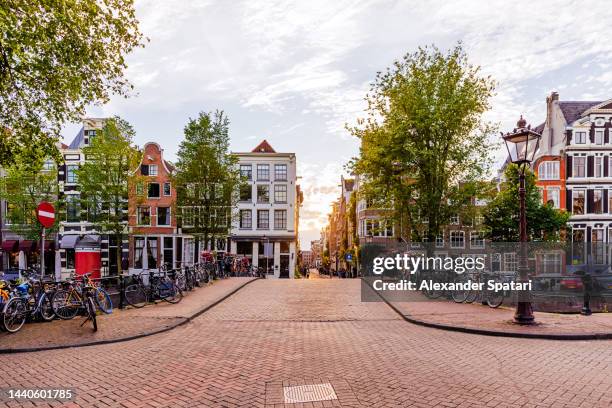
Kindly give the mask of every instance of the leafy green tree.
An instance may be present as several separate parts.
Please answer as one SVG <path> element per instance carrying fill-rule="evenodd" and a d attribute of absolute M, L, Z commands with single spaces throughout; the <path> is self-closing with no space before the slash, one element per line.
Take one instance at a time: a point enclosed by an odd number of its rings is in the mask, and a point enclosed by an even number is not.
<path fill-rule="evenodd" d="M 68 121 L 78 122 L 84 114 L 87 104 L 107 102 L 112 94 L 127 96 L 133 87 L 124 77 L 126 66 L 125 56 L 135 48 L 143 45 L 143 40 L 135 14 L 133 0 L 12 0 L 0 2 L 0 164 L 5 165 L 19 161 L 39 160 L 50 156 L 59 161 L 60 156 L 56 145 L 62 125 Z"/>
<path fill-rule="evenodd" d="M 105 120 L 104 128 L 91 138 L 90 146 L 83 148 L 83 152 L 87 158 L 86 162 L 76 171 L 80 192 L 80 210 L 81 216 L 94 225 L 98 231 L 114 236 L 116 242 L 121 243 L 127 231 L 128 219 L 128 200 L 130 192 L 134 192 L 140 180 L 134 171 L 141 161 L 142 153 L 132 144 L 135 133 L 133 127 L 126 121 L 118 117 Z M 121 251 L 117 251 L 117 263 L 120 274 L 121 272 Z"/>
<path fill-rule="evenodd" d="M 177 189 L 177 206 L 180 212 L 179 218 L 184 230 L 190 232 L 207 247 L 212 239 L 227 237 L 231 228 L 232 210 L 237 202 L 239 188 L 242 181 L 237 165 L 237 159 L 229 150 L 229 120 L 222 110 L 212 113 L 200 112 L 197 118 L 189 120 L 184 129 L 184 138 L 179 147 L 174 183 Z"/>
<path fill-rule="evenodd" d="M 491 240 L 501 242 L 518 242 L 520 237 L 519 228 L 519 171 L 518 166 L 512 164 L 507 167 L 504 174 L 505 178 L 501 190 L 487 206 L 483 212 L 484 222 L 487 228 L 487 235 Z M 537 240 L 554 241 L 560 238 L 560 233 L 568 221 L 570 214 L 563 210 L 554 209 L 551 204 L 542 204 L 536 184 L 535 175 L 528 168 L 525 175 L 526 195 L 526 210 L 528 234 L 531 240 Z"/>
<path fill-rule="evenodd" d="M 490 108 L 489 101 L 494 89 L 494 81 L 489 77 L 482 77 L 479 67 L 470 65 L 463 48 L 459 45 L 445 54 L 434 46 L 422 48 L 398 61 L 384 73 L 379 73 L 366 99 L 368 103 L 367 117 L 359 120 L 357 126 L 348 130 L 361 141 L 360 155 L 348 165 L 363 179 L 364 195 L 377 208 L 393 208 L 393 218 L 401 227 L 400 235 L 410 232 L 418 238 L 428 237 L 431 242 L 452 215 L 456 214 L 481 192 L 482 185 L 479 181 L 485 177 L 491 163 L 490 154 L 492 147 L 488 140 L 495 128 L 481 117 Z"/>
<path fill-rule="evenodd" d="M 33 166 L 22 164 L 15 164 L 7 168 L 0 180 L 0 198 L 6 200 L 9 211 L 6 215 L 6 223 L 10 225 L 10 230 L 22 236 L 26 239 L 37 240 L 41 238 L 42 227 L 37 220 L 36 209 L 40 201 L 47 201 L 54 205 L 57 213 L 60 209 L 61 205 L 59 198 L 59 186 L 57 182 L 57 169 L 55 163 L 50 162 L 43 168 L 42 164 Z M 58 225 L 57 221 L 53 227 L 47 229 L 47 233 L 57 232 Z"/>

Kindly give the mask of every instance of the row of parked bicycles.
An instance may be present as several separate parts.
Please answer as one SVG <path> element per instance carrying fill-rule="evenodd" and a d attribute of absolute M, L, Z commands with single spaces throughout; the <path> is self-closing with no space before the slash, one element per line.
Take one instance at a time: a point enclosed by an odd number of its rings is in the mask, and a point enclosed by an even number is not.
<path fill-rule="evenodd" d="M 58 282 L 33 270 L 22 270 L 17 279 L 5 279 L 0 274 L 0 329 L 12 333 L 19 331 L 27 321 L 40 321 L 47 322 L 55 319 L 70 320 L 80 315 L 85 317 L 81 327 L 91 321 L 94 331 L 98 329 L 97 313 L 109 314 L 113 312 L 113 305 L 110 294 L 100 281 L 92 279 L 90 273 L 78 276 L 74 276 L 67 280 Z M 141 308 L 147 304 L 161 301 L 176 303 L 181 301 L 185 292 L 207 285 L 216 279 L 223 279 L 235 274 L 215 262 L 204 262 L 191 266 L 171 269 L 167 265 L 157 270 L 148 270 L 124 277 L 123 283 L 112 294 L 119 295 L 130 307 Z"/>

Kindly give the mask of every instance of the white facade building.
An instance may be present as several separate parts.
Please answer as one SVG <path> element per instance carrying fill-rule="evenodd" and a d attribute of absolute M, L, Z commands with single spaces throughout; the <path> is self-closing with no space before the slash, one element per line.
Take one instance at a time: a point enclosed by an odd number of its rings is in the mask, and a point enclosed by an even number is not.
<path fill-rule="evenodd" d="M 240 172 L 248 181 L 248 185 L 240 191 L 240 197 L 233 222 L 230 239 L 230 253 L 249 258 L 253 266 L 264 268 L 269 277 L 282 278 L 293 278 L 297 259 L 297 218 L 299 206 L 297 190 L 296 157 L 294 153 L 278 153 L 264 140 L 252 152 L 234 153 L 239 159 Z"/>

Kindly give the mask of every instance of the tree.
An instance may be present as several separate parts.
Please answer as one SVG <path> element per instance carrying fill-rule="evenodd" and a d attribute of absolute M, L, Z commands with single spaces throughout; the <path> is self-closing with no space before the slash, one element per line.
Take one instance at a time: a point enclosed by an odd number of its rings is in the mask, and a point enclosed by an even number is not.
<path fill-rule="evenodd" d="M 500 191 L 484 210 L 483 215 L 488 237 L 493 241 L 502 242 L 518 242 L 520 238 L 519 225 L 519 167 L 511 163 L 504 171 L 505 180 Z M 542 204 L 535 181 L 535 175 L 528 168 L 525 175 L 526 197 L 526 211 L 528 234 L 531 240 L 539 240 L 552 241 L 560 239 L 560 231 L 565 227 L 570 215 L 567 211 L 554 209 L 550 203 Z"/>
<path fill-rule="evenodd" d="M 133 87 L 124 77 L 126 66 L 125 56 L 135 48 L 143 45 L 142 37 L 135 14 L 133 0 L 13 0 L 0 2 L 0 165 L 7 165 L 20 160 L 25 161 L 53 157 L 59 162 L 60 156 L 56 145 L 62 125 L 68 121 L 78 122 L 84 114 L 87 104 L 107 102 L 112 94 L 127 96 Z"/>
<path fill-rule="evenodd" d="M 41 164 L 37 165 L 15 164 L 7 168 L 4 175 L 0 179 L 0 198 L 6 200 L 8 211 L 6 215 L 6 223 L 10 225 L 11 230 L 29 240 L 37 240 L 41 238 L 42 227 L 37 220 L 36 209 L 41 200 L 53 203 L 57 213 L 61 206 L 59 195 L 59 186 L 57 182 L 57 169 L 54 162 L 49 161 L 45 167 Z M 57 232 L 57 221 L 52 228 L 48 228 L 47 233 Z"/>
<path fill-rule="evenodd" d="M 368 103 L 367 117 L 359 120 L 357 126 L 348 130 L 361 141 L 360 155 L 348 165 L 361 177 L 366 198 L 379 208 L 393 208 L 393 218 L 401 226 L 399 236 L 409 229 L 414 238 L 427 237 L 432 242 L 443 226 L 476 196 L 480 195 L 481 183 L 489 168 L 491 145 L 487 140 L 495 128 L 481 117 L 489 108 L 489 100 L 494 89 L 494 83 L 490 77 L 481 77 L 479 68 L 469 64 L 465 53 L 460 44 L 445 54 L 434 46 L 422 48 L 412 54 L 408 54 L 385 72 L 378 74 L 366 99 Z"/>
<path fill-rule="evenodd" d="M 119 246 L 127 232 L 128 216 L 128 199 L 130 192 L 134 192 L 140 180 L 134 171 L 141 161 L 141 153 L 133 144 L 134 130 L 128 122 L 118 117 L 106 120 L 103 129 L 92 138 L 89 146 L 82 148 L 87 161 L 76 172 L 80 189 L 80 197 L 79 202 L 81 211 L 99 232 L 106 233 L 114 237 Z M 117 251 L 117 262 L 119 274 L 121 272 L 121 251 Z"/>
<path fill-rule="evenodd" d="M 196 119 L 190 119 L 184 129 L 184 138 L 179 147 L 174 183 L 177 189 L 177 205 L 182 211 L 180 216 L 183 229 L 195 235 L 197 239 L 203 242 L 205 247 L 216 237 L 227 238 L 231 226 L 232 210 L 237 202 L 239 188 L 242 182 L 237 165 L 237 158 L 229 152 L 229 120 L 222 110 L 214 113 L 200 112 Z"/>

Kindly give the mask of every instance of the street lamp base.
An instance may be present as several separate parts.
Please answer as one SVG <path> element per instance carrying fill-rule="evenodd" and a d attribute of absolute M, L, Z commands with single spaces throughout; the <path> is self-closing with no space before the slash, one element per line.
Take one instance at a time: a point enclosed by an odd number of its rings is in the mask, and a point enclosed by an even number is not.
<path fill-rule="evenodd" d="M 535 324 L 535 319 L 533 313 L 531 302 L 519 302 L 515 313 L 514 318 L 515 323 L 523 325 L 528 325 Z"/>

